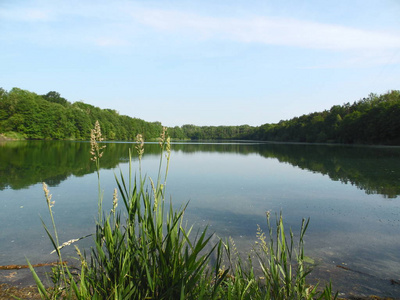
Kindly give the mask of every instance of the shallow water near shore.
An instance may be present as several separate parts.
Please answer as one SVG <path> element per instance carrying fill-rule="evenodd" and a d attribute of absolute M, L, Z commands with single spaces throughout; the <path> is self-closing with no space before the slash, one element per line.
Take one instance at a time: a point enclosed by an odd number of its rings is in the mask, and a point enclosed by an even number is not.
<path fill-rule="evenodd" d="M 312 258 L 316 264 L 309 280 L 320 279 L 324 282 L 332 281 L 334 290 L 340 290 L 344 295 L 357 294 L 400 297 L 400 251 L 400 148 L 356 146 L 248 143 L 231 142 L 227 143 L 176 143 L 172 145 L 171 164 L 167 182 L 167 194 L 176 208 L 190 201 L 184 217 L 187 222 L 201 229 L 209 223 L 209 231 L 223 238 L 232 236 L 241 253 L 248 253 L 255 243 L 257 223 L 266 231 L 265 211 L 270 211 L 274 214 L 282 211 L 285 224 L 297 234 L 303 218 L 311 218 L 305 239 L 306 255 Z M 52 247 L 41 224 L 39 215 L 50 226 L 42 185 L 46 181 L 55 202 L 54 212 L 61 243 L 94 232 L 94 221 L 97 214 L 97 176 L 94 172 L 94 164 L 90 161 L 89 144 L 85 142 L 23 141 L 2 143 L 0 149 L 0 265 L 25 265 L 25 256 L 33 263 L 42 263 L 57 260 L 55 255 L 49 255 Z M 104 193 L 104 210 L 111 208 L 113 190 L 116 186 L 114 176 L 121 171 L 127 176 L 129 149 L 134 149 L 134 145 L 127 143 L 106 143 L 107 147 L 101 162 L 101 186 Z M 142 170 L 152 178 L 156 177 L 160 157 L 158 144 L 146 144 Z M 18 274 L 10 275 L 11 271 L 0 271 L 0 282 L 17 282 Z M 81 248 L 90 247 L 91 237 L 78 243 Z M 74 255 L 73 247 L 64 250 L 65 256 Z M 137 169 L 138 160 L 134 154 L 133 165 Z"/>

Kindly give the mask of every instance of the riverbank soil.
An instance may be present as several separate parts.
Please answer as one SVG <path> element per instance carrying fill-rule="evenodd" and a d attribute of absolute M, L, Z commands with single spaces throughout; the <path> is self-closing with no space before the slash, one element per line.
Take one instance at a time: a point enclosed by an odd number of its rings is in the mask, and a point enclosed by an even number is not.
<path fill-rule="evenodd" d="M 7 283 L 0 283 L 0 300 L 13 300 L 17 299 L 32 300 L 41 299 L 40 292 L 39 294 L 37 287 L 31 282 L 34 281 L 30 278 L 27 282 L 21 282 L 20 279 L 14 282 L 16 285 L 11 285 Z M 368 297 L 360 296 L 349 296 L 344 298 L 340 297 L 337 299 L 342 300 L 395 300 L 400 298 L 391 298 L 375 296 L 366 296 Z M 14 276 L 13 271 L 8 276 Z"/>
<path fill-rule="evenodd" d="M 400 300 L 395 293 L 398 289 L 397 282 L 392 286 L 393 290 L 389 297 L 384 297 L 380 291 L 375 289 L 365 289 L 365 285 L 358 284 L 365 281 L 365 274 L 355 272 L 348 268 L 339 267 L 324 270 L 320 268 L 313 271 L 310 278 L 320 282 L 320 288 L 329 282 L 325 277 L 327 273 L 330 274 L 330 278 L 333 284 L 333 291 L 336 291 L 335 284 L 347 287 L 346 293 L 339 293 L 339 299 L 364 300 Z M 0 266 L 0 300 L 5 299 L 24 299 L 28 300 L 41 299 L 30 269 L 23 265 L 16 266 L 11 265 L 7 266 Z M 49 276 L 53 263 L 44 263 L 35 265 L 35 271 L 47 287 L 51 287 L 51 280 Z M 380 283 L 384 290 L 388 291 L 388 285 L 393 285 L 390 281 L 381 279 Z M 379 280 L 374 277 L 373 280 Z"/>
<path fill-rule="evenodd" d="M 16 298 L 23 299 L 33 299 L 31 300 L 37 299 L 41 299 L 41 297 L 38 291 L 37 287 L 33 286 L 25 287 L 19 287 L 11 286 L 7 284 L 0 284 L 0 299 L 15 300 Z"/>
<path fill-rule="evenodd" d="M 17 296 L 17 298 L 27 300 L 32 300 L 41 299 L 40 295 L 36 286 L 20 287 L 11 286 L 7 284 L 0 284 L 0 300 L 15 300 Z M 383 298 L 376 296 L 362 297 L 352 296 L 349 298 L 339 298 L 339 300 L 345 300 L 343 299 L 352 300 L 395 300 L 395 298 Z"/>
<path fill-rule="evenodd" d="M 27 267 L 22 269 L 18 269 L 0 270 L 0 299 L 10 299 L 15 300 L 17 296 L 17 298 L 26 300 L 35 299 L 41 299 L 40 295 L 34 281 L 31 271 Z M 46 274 L 51 271 L 51 266 L 47 266 L 45 267 L 40 267 L 35 269 L 40 278 L 44 278 L 44 282 L 48 287 L 50 282 L 46 280 L 47 276 Z"/>

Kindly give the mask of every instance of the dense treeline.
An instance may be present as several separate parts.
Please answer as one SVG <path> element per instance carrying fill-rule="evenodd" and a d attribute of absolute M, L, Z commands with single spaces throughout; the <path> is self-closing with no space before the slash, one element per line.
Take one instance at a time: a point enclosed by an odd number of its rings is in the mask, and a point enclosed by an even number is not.
<path fill-rule="evenodd" d="M 258 127 L 252 127 L 247 125 L 235 126 L 202 126 L 186 125 L 169 129 L 172 136 L 179 138 L 186 138 L 194 140 L 201 139 L 237 139 L 271 141 L 290 142 L 364 144 L 377 144 L 400 145 L 400 91 L 392 91 L 379 96 L 372 94 L 352 104 L 348 103 L 333 106 L 330 110 L 326 110 L 322 112 L 315 112 L 288 120 L 283 120 L 276 124 L 265 124 Z"/>
<path fill-rule="evenodd" d="M 220 140 L 235 139 L 290 142 L 364 144 L 377 144 L 400 145 L 400 91 L 391 91 L 380 96 L 373 94 L 351 104 L 336 105 L 329 109 L 322 112 L 315 112 L 288 120 L 283 120 L 276 124 L 266 124 L 256 127 L 247 125 L 233 126 L 203 126 L 187 125 L 171 127 L 167 130 L 171 137 L 177 139 L 204 140 Z M 162 126 L 159 122 L 150 123 L 139 119 L 121 115 L 117 111 L 110 109 L 103 109 L 81 102 L 71 103 L 54 91 L 41 95 L 15 88 L 8 92 L 0 88 L 0 133 L 16 132 L 29 139 L 60 139 L 87 140 L 96 120 L 100 122 L 103 133 L 108 140 L 133 140 L 139 132 L 148 140 L 158 136 Z"/>
<path fill-rule="evenodd" d="M 292 120 L 282 121 L 277 124 L 265 124 L 255 129 L 247 138 L 271 141 L 298 142 L 327 142 L 353 144 L 353 143 L 364 144 L 383 144 L 400 145 L 400 91 L 392 91 L 379 96 L 372 94 L 352 104 L 348 103 L 333 106 L 330 110 L 326 110 L 322 112 L 316 112 L 291 119 Z"/>
<path fill-rule="evenodd" d="M 8 92 L 0 87 L 0 133 L 16 132 L 28 139 L 54 139 L 62 140 L 66 139 L 81 140 L 86 140 L 90 139 L 90 132 L 93 127 L 96 120 L 99 120 L 104 135 L 107 140 L 133 140 L 139 132 L 143 135 L 145 139 L 151 139 L 158 136 L 162 128 L 161 123 L 157 122 L 150 123 L 143 120 L 122 115 L 116 111 L 111 109 L 103 109 L 81 102 L 70 103 L 58 93 L 53 91 L 41 96 L 25 90 L 14 88 Z"/>
<path fill-rule="evenodd" d="M 168 128 L 168 131 L 171 137 L 178 139 L 203 140 L 215 140 L 234 139 L 238 139 L 245 138 L 251 134 L 255 128 L 248 125 L 232 126 L 197 126 L 188 124 L 180 127 L 177 126 L 172 128 Z"/>

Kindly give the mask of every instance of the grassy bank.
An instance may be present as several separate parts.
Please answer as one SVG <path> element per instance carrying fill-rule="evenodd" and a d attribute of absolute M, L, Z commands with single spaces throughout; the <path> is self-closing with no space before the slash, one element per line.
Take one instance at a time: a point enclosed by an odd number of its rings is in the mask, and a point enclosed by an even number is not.
<path fill-rule="evenodd" d="M 266 213 L 266 223 L 257 230 L 257 240 L 251 252 L 245 255 L 239 253 L 233 240 L 223 240 L 216 238 L 206 229 L 194 232 L 193 227 L 185 226 L 184 215 L 186 205 L 175 211 L 170 203 L 166 203 L 165 198 L 170 157 L 170 141 L 164 129 L 159 139 L 160 151 L 160 159 L 157 179 L 149 178 L 141 172 L 144 143 L 142 136 L 138 135 L 135 149 L 138 153 L 139 165 L 138 171 L 133 173 L 130 154 L 129 173 L 116 176 L 116 187 L 112 200 L 113 208 L 108 212 L 102 211 L 103 195 L 100 180 L 100 162 L 104 148 L 100 127 L 97 123 L 91 134 L 91 155 L 96 167 L 98 179 L 98 214 L 95 233 L 93 235 L 94 245 L 86 254 L 76 247 L 79 268 L 73 272 L 64 262 L 61 250 L 82 238 L 77 238 L 64 243 L 58 239 L 56 221 L 53 217 L 52 207 L 56 205 L 45 183 L 43 185 L 47 205 L 52 222 L 50 226 L 43 225 L 58 257 L 58 265 L 54 267 L 51 276 L 53 287 L 47 289 L 31 265 L 31 270 L 42 298 L 47 299 L 328 299 L 337 298 L 332 293 L 330 286 L 325 287 L 309 286 L 306 279 L 311 270 L 304 252 L 304 236 L 309 224 L 308 219 L 302 221 L 298 240 L 291 231 L 285 230 L 282 215 L 271 216 L 269 212 Z"/>

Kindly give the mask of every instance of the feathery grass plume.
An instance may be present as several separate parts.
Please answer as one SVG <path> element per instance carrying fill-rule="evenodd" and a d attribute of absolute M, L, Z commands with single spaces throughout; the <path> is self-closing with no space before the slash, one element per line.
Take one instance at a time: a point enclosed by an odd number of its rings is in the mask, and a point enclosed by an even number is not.
<path fill-rule="evenodd" d="M 70 245 L 81 240 L 90 236 L 92 236 L 92 234 L 90 234 L 76 239 L 72 239 L 68 241 L 63 243 L 63 244 L 58 247 L 58 250 L 60 250 L 65 247 Z M 49 253 L 52 254 L 56 252 L 56 250 L 54 250 Z"/>
<path fill-rule="evenodd" d="M 168 161 L 169 161 L 171 154 L 171 143 L 169 135 L 166 140 L 166 146 L 165 148 L 166 152 L 165 156 Z"/>
<path fill-rule="evenodd" d="M 87 262 L 84 256 L 81 252 L 79 248 L 75 244 L 75 249 L 80 260 L 81 264 L 81 268 L 83 269 L 83 268 L 87 269 L 88 267 Z"/>
<path fill-rule="evenodd" d="M 160 183 L 161 191 L 163 191 L 165 187 L 167 182 L 167 178 L 169 170 L 169 167 L 171 155 L 171 142 L 170 138 L 167 133 L 167 129 L 168 128 L 164 127 L 163 128 L 161 135 L 159 139 L 160 145 L 162 150 L 165 150 L 166 153 L 165 156 L 167 162 L 166 163 L 164 178 L 164 182 L 165 183 L 161 184 Z M 162 157 L 161 156 L 160 161 L 161 162 L 162 161 Z M 164 192 L 162 195 L 163 195 L 164 198 Z"/>
<path fill-rule="evenodd" d="M 137 151 L 138 155 L 139 163 L 139 170 L 140 182 L 142 182 L 142 157 L 144 153 L 144 140 L 142 134 L 137 134 L 136 138 L 136 142 L 137 144 L 135 147 Z M 129 150 L 129 172 L 133 171 L 132 170 L 132 166 L 131 164 L 132 162 L 131 157 L 131 153 Z M 131 190 L 131 182 L 132 184 L 131 176 L 131 172 L 129 175 L 129 190 Z"/>
<path fill-rule="evenodd" d="M 114 188 L 113 198 L 113 202 L 112 203 L 113 207 L 111 211 L 115 216 L 115 212 L 118 205 L 118 197 L 117 188 Z"/>
<path fill-rule="evenodd" d="M 144 140 L 142 134 L 138 134 L 136 137 L 136 141 L 137 145 L 135 147 L 137 151 L 139 159 L 140 161 L 142 157 L 144 152 Z"/>
<path fill-rule="evenodd" d="M 57 299 L 63 294 L 65 289 L 68 285 L 69 280 L 67 280 L 67 275 L 70 279 L 69 274 L 68 267 L 64 264 L 60 250 L 62 248 L 59 243 L 58 233 L 53 215 L 52 207 L 54 206 L 55 202 L 50 200 L 53 198 L 46 184 L 43 181 L 43 190 L 45 194 L 46 201 L 50 216 L 53 228 L 53 234 L 49 231 L 42 218 L 41 221 L 43 226 L 56 252 L 58 257 L 58 264 L 52 270 L 52 279 L 54 286 L 54 288 L 50 290 L 46 289 L 39 277 L 30 263 L 29 260 L 27 260 L 30 270 L 33 276 L 37 286 L 40 294 L 43 299 Z"/>
<path fill-rule="evenodd" d="M 100 125 L 98 121 L 97 122 L 96 120 L 94 129 L 91 130 L 91 137 L 90 141 L 91 145 L 91 149 L 90 153 L 92 156 L 91 160 L 93 161 L 97 161 L 98 160 L 102 157 L 103 153 L 102 148 L 103 150 L 106 146 L 105 145 L 101 146 L 98 144 L 104 140 L 102 136 Z"/>
<path fill-rule="evenodd" d="M 163 148 L 166 141 L 166 137 L 167 129 L 168 128 L 164 127 L 163 126 L 162 131 L 159 138 L 158 139 L 160 147 L 161 148 Z"/>
<path fill-rule="evenodd" d="M 49 191 L 46 184 L 43 181 L 42 187 L 43 185 L 43 190 L 45 194 L 46 201 L 48 206 L 48 208 L 52 208 L 54 206 L 55 202 L 56 201 L 51 201 L 52 197 L 52 196 Z"/>
<path fill-rule="evenodd" d="M 58 250 L 60 250 L 65 247 L 70 245 L 80 240 L 81 239 L 72 239 L 68 241 L 63 243 L 63 244 L 58 247 Z M 56 250 L 54 250 L 49 253 L 52 254 L 56 252 Z"/>
<path fill-rule="evenodd" d="M 229 240 L 229 242 L 231 246 L 233 255 L 238 256 L 239 254 L 235 243 L 232 237 L 230 235 Z"/>
<path fill-rule="evenodd" d="M 166 151 L 169 155 L 171 152 L 171 140 L 169 136 L 168 135 L 166 142 Z"/>
<path fill-rule="evenodd" d="M 154 199 L 153 210 L 156 211 L 158 204 L 158 202 L 157 191 L 153 181 L 151 177 L 149 177 L 149 179 L 153 193 Z"/>
<path fill-rule="evenodd" d="M 100 158 L 101 158 L 103 154 L 103 149 L 107 146 L 105 145 L 101 146 L 98 144 L 104 140 L 102 136 L 99 120 L 96 120 L 94 129 L 91 130 L 91 137 L 90 141 L 91 147 L 90 154 L 92 155 L 91 160 L 95 162 L 96 164 L 96 171 L 98 179 L 98 220 L 100 221 L 102 218 L 102 200 L 103 198 L 100 183 Z"/>
<path fill-rule="evenodd" d="M 265 233 L 264 233 L 261 228 L 257 223 L 257 230 L 256 235 L 257 239 L 255 243 L 261 248 L 261 250 L 265 252 L 266 253 L 268 253 L 268 245 L 267 245 Z"/>
<path fill-rule="evenodd" d="M 158 173 L 157 182 L 154 186 L 153 191 L 157 191 L 154 195 L 156 205 L 153 208 L 157 208 L 158 203 L 161 201 L 165 201 L 165 190 L 169 168 L 170 158 L 171 149 L 170 140 L 167 136 L 167 128 L 163 127 L 162 131 L 158 140 L 161 151 L 160 152 L 160 156 Z M 163 184 L 162 181 L 163 154 L 165 150 L 167 152 L 166 159 L 167 159 L 166 164 L 165 171 L 163 179 Z"/>
<path fill-rule="evenodd" d="M 43 182 L 43 190 L 45 194 L 46 201 L 50 216 L 53 227 L 55 240 L 52 237 L 46 226 L 44 224 L 42 219 L 43 224 L 47 233 L 51 238 L 56 251 L 59 257 L 61 263 L 61 254 L 59 251 L 59 244 L 58 235 L 53 215 L 52 207 L 54 206 L 55 202 L 56 201 L 51 201 L 52 197 L 48 188 L 45 182 Z"/>

